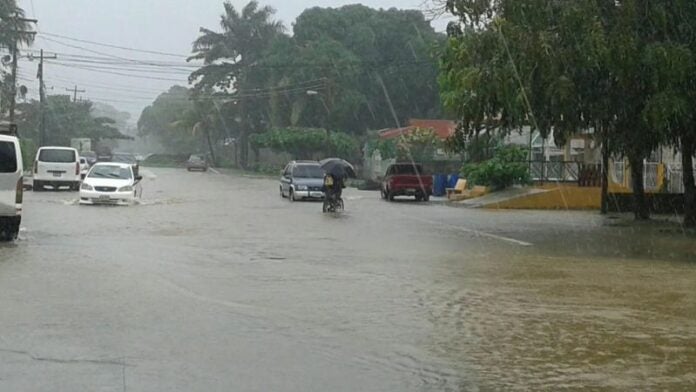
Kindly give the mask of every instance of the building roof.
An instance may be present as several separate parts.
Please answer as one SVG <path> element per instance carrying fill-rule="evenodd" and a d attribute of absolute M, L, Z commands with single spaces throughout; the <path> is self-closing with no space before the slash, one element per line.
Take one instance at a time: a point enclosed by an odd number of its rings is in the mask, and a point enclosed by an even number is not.
<path fill-rule="evenodd" d="M 418 128 L 433 129 L 439 138 L 445 140 L 454 134 L 456 130 L 456 124 L 454 121 L 446 120 L 418 119 L 410 119 L 407 127 L 386 129 L 379 132 L 379 137 L 382 139 L 393 139 L 409 133 Z"/>

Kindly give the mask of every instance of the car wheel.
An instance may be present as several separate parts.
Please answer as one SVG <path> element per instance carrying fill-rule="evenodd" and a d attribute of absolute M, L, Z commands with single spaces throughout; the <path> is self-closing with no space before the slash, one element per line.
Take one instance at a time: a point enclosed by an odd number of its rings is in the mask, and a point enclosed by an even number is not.
<path fill-rule="evenodd" d="M 18 236 L 20 228 L 21 218 L 7 218 L 3 219 L 0 219 L 0 242 L 8 242 L 16 240 Z"/>
<path fill-rule="evenodd" d="M 71 188 L 72 191 L 77 192 L 80 190 L 81 184 L 82 183 L 78 182 L 74 184 L 73 185 Z"/>
<path fill-rule="evenodd" d="M 39 181 L 33 181 L 33 191 L 36 192 L 41 192 L 44 190 L 43 183 Z"/>
<path fill-rule="evenodd" d="M 426 193 L 426 194 L 423 195 L 422 200 L 422 201 L 427 202 L 429 202 L 430 198 L 430 195 Z"/>
<path fill-rule="evenodd" d="M 391 191 L 387 191 L 387 197 L 388 201 L 393 202 L 395 198 L 394 192 L 393 194 Z"/>
<path fill-rule="evenodd" d="M 381 197 L 383 200 L 387 200 L 388 196 L 386 191 L 382 188 L 380 189 Z"/>

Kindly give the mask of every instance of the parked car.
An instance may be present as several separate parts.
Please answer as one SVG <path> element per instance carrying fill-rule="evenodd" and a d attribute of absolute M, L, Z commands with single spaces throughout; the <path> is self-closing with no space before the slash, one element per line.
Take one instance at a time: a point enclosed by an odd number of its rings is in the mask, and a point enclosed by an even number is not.
<path fill-rule="evenodd" d="M 98 162 L 98 158 L 96 153 L 92 151 L 84 151 L 79 153 L 81 157 L 85 158 L 90 167 L 92 166 Z"/>
<path fill-rule="evenodd" d="M 411 196 L 415 197 L 417 201 L 428 201 L 432 195 L 433 183 L 433 177 L 425 174 L 422 165 L 414 163 L 397 163 L 388 167 L 386 174 L 382 182 L 381 191 L 382 198 L 391 201 L 398 196 Z"/>
<path fill-rule="evenodd" d="M 88 162 L 87 158 L 81 156 L 79 162 L 80 162 L 80 166 L 81 178 L 84 179 L 89 170 L 91 166 Z"/>
<path fill-rule="evenodd" d="M 20 229 L 23 197 L 23 175 L 22 156 L 19 142 L 16 137 L 7 135 L 0 135 L 0 241 L 11 241 L 17 238 Z"/>
<path fill-rule="evenodd" d="M 280 181 L 280 193 L 281 197 L 294 201 L 304 199 L 311 199 L 320 200 L 324 198 L 323 185 L 324 171 L 318 162 L 314 161 L 291 161 L 283 171 Z"/>
<path fill-rule="evenodd" d="M 55 191 L 62 187 L 67 187 L 75 191 L 79 190 L 81 179 L 81 169 L 77 150 L 73 148 L 61 147 L 43 147 L 38 150 L 35 160 L 33 171 L 33 187 L 34 191 L 43 191 L 46 186 L 51 186 Z"/>
<path fill-rule="evenodd" d="M 206 160 L 202 157 L 198 155 L 191 155 L 186 163 L 186 167 L 188 171 L 204 171 L 204 172 L 208 170 L 209 166 Z"/>
<path fill-rule="evenodd" d="M 114 152 L 111 159 L 111 162 L 120 163 L 124 163 L 129 164 L 133 166 L 133 170 L 136 176 L 140 175 L 139 174 L 139 162 L 135 155 L 130 153 L 124 153 Z"/>
<path fill-rule="evenodd" d="M 133 166 L 127 163 L 108 163 L 98 163 L 91 168 L 80 188 L 80 204 L 102 204 L 117 205 L 132 204 L 135 200 L 137 196 L 137 191 L 136 186 L 143 178 L 134 173 Z"/>

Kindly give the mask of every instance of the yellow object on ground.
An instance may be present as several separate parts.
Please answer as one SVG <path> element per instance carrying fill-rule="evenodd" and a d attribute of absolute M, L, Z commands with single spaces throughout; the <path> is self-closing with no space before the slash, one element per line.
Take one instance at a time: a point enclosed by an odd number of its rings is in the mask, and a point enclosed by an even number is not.
<path fill-rule="evenodd" d="M 532 209 L 547 210 L 551 209 L 566 210 L 576 210 L 599 209 L 601 204 L 601 187 L 579 187 L 575 185 L 557 185 L 553 187 L 548 186 L 541 192 L 523 195 L 506 200 L 494 202 L 483 206 L 484 208 L 495 209 Z"/>
<path fill-rule="evenodd" d="M 453 193 L 448 195 L 448 199 L 453 202 L 466 200 L 483 196 L 489 193 L 490 189 L 484 186 L 476 186 L 471 189 L 466 189 L 460 193 Z"/>
<path fill-rule="evenodd" d="M 450 198 L 454 195 L 460 195 L 464 193 L 467 189 L 468 184 L 466 179 L 459 179 L 456 184 L 454 188 L 447 188 L 446 190 L 448 198 Z"/>

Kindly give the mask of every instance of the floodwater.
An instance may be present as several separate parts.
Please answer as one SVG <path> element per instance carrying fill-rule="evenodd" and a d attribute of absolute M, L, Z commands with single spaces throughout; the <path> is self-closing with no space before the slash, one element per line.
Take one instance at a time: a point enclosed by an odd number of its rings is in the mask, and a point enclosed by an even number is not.
<path fill-rule="evenodd" d="M 318 203 L 281 200 L 276 181 L 230 174 L 192 173 L 170 169 L 145 170 L 143 201 L 132 207 L 85 207 L 76 205 L 74 192 L 27 193 L 23 236 L 16 244 L 0 246 L 0 391 L 408 391 L 569 390 L 696 390 L 696 239 L 667 224 L 639 225 L 582 212 L 487 211 L 452 208 L 437 203 L 383 202 L 377 193 L 348 190 L 345 214 L 324 216 Z"/>

